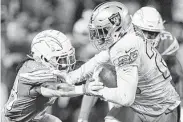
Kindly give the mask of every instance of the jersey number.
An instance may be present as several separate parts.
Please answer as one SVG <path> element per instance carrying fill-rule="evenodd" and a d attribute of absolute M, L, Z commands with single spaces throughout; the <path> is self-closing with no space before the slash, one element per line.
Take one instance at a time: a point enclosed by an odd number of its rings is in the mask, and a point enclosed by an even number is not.
<path fill-rule="evenodd" d="M 157 51 L 153 48 L 155 47 L 151 47 L 151 46 L 147 44 L 147 40 L 146 42 L 146 53 L 150 59 L 155 56 L 155 62 L 158 69 L 162 74 L 165 79 L 168 79 L 166 78 L 170 77 L 170 73 L 168 69 L 167 71 L 167 66 L 165 62 L 161 56 L 161 55 L 157 53 Z M 149 46 L 150 48 L 147 47 Z"/>
<path fill-rule="evenodd" d="M 159 36 L 161 36 L 161 39 L 166 41 L 169 40 L 174 40 L 172 35 L 169 33 L 163 33 Z"/>

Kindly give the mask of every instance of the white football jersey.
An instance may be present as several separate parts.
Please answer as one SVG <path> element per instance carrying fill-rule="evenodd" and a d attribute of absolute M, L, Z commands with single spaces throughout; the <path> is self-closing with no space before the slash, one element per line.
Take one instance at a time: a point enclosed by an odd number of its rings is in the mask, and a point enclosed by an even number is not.
<path fill-rule="evenodd" d="M 179 96 L 170 82 L 172 78 L 166 64 L 162 58 L 159 52 L 146 41 L 141 33 L 138 29 L 134 28 L 134 32 L 129 33 L 125 36 L 113 46 L 110 50 L 110 59 L 112 63 L 116 67 L 117 77 L 122 77 L 124 76 L 119 76 L 118 71 L 122 69 L 128 73 L 128 70 L 129 66 L 137 66 L 138 68 L 138 81 L 137 90 L 136 94 L 135 101 L 132 106 L 135 110 L 141 113 L 151 115 L 158 115 L 164 112 L 167 108 L 171 110 L 172 110 L 180 104 L 180 100 Z"/>
<path fill-rule="evenodd" d="M 130 75 L 129 73 L 132 66 L 138 66 L 138 83 L 137 87 L 135 100 L 132 106 L 135 110 L 141 113 L 151 115 L 158 115 L 162 114 L 165 110 L 169 109 L 171 110 L 175 108 L 180 104 L 180 100 L 179 96 L 170 82 L 172 78 L 166 64 L 157 50 L 153 47 L 145 40 L 143 35 L 141 31 L 134 27 L 132 30 L 125 35 L 115 44 L 108 50 L 101 52 L 91 59 L 77 70 L 71 73 L 72 75 L 71 77 L 76 80 L 80 80 L 87 77 L 91 76 L 93 71 L 95 67 L 103 63 L 109 62 L 113 64 L 116 68 L 117 78 L 117 84 L 121 82 L 123 77 L 126 75 Z"/>

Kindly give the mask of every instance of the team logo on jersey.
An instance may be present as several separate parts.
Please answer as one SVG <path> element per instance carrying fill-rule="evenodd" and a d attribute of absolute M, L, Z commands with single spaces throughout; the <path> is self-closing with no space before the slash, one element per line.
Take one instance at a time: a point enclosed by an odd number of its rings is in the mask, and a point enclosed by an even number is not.
<path fill-rule="evenodd" d="M 119 26 L 121 23 L 121 17 L 119 13 L 120 12 L 113 14 L 112 15 L 112 16 L 108 18 L 110 22 L 114 25 Z"/>
<path fill-rule="evenodd" d="M 131 64 L 132 63 L 137 59 L 138 55 L 138 50 L 134 50 L 134 48 L 130 48 L 130 49 L 125 51 L 126 54 L 118 57 L 118 58 L 113 61 L 114 65 L 121 66 L 119 67 L 126 65 L 127 64 Z"/>

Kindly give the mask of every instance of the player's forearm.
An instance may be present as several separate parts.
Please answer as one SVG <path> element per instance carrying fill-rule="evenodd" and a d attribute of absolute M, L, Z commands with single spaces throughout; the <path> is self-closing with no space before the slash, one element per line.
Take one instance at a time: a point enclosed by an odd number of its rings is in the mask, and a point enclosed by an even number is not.
<path fill-rule="evenodd" d="M 55 90 L 48 88 L 40 86 L 34 87 L 34 88 L 30 90 L 30 95 L 33 96 L 37 94 L 39 94 L 45 97 L 74 97 L 79 96 L 84 94 L 83 90 L 83 86 L 81 85 L 77 86 L 73 86 L 71 89 L 71 86 L 68 90 L 64 89 L 60 88 L 62 89 Z"/>
<path fill-rule="evenodd" d="M 100 52 L 100 53 L 96 55 L 84 64 L 78 69 L 74 71 L 69 73 L 70 78 L 71 78 L 74 83 L 82 82 L 83 80 L 87 80 L 88 78 L 92 76 L 94 68 L 100 65 L 101 64 L 105 63 L 109 61 L 109 56 L 108 51 L 104 51 Z"/>
<path fill-rule="evenodd" d="M 79 96 L 84 94 L 83 89 L 83 85 L 79 85 L 77 86 L 73 86 L 73 89 L 69 91 L 62 91 L 62 96 L 60 97 L 74 97 Z"/>
<path fill-rule="evenodd" d="M 39 94 L 45 97 L 59 97 L 60 95 L 60 93 L 56 90 L 51 89 L 40 86 L 36 86 L 38 87 L 35 87 L 30 90 L 30 95 L 32 96 L 36 96 L 34 95 Z"/>
<path fill-rule="evenodd" d="M 124 106 L 131 106 L 133 104 L 135 97 L 135 96 L 124 91 L 120 89 L 116 88 L 111 88 L 103 87 L 105 88 L 101 90 L 100 93 L 101 94 L 102 94 L 103 99 L 108 101 L 111 102 L 112 102 L 119 105 Z"/>

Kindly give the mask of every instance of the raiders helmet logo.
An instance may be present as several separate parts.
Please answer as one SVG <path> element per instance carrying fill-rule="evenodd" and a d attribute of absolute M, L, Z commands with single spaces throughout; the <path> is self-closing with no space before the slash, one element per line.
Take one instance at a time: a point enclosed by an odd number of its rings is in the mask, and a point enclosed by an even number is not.
<path fill-rule="evenodd" d="M 121 17 L 119 13 L 120 12 L 113 14 L 112 15 L 112 16 L 108 18 L 110 22 L 114 25 L 119 26 L 121 23 Z"/>

